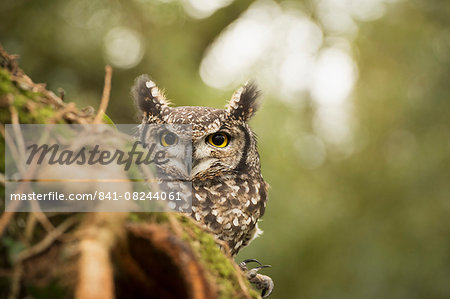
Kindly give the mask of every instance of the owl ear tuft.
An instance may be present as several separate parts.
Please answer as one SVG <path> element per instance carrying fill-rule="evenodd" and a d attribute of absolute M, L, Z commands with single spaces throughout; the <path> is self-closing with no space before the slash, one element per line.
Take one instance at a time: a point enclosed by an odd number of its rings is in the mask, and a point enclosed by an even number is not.
<path fill-rule="evenodd" d="M 235 92 L 227 106 L 227 112 L 236 118 L 245 121 L 249 120 L 254 114 L 258 108 L 259 104 L 257 100 L 261 92 L 257 88 L 255 82 L 249 81 Z"/>
<path fill-rule="evenodd" d="M 148 75 L 144 74 L 135 79 L 135 83 L 131 91 L 137 105 L 141 111 L 152 116 L 161 117 L 161 112 L 170 104 L 165 98 L 163 94 L 156 85 L 149 77 Z"/>

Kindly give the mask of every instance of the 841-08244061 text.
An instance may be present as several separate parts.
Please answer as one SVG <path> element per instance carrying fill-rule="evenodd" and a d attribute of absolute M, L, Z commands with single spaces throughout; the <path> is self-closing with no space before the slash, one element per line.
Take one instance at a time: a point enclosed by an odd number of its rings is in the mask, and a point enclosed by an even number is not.
<path fill-rule="evenodd" d="M 181 201 L 182 192 L 167 192 L 163 191 L 157 192 L 107 192 L 101 192 L 97 191 L 93 193 L 74 193 L 66 194 L 54 191 L 43 193 L 32 192 L 30 193 L 10 193 L 10 201 L 18 201 L 22 200 L 27 201 L 64 201 L 62 200 L 77 201 L 84 200 L 91 201 L 100 200 L 98 201 L 119 200 L 152 201 Z"/>

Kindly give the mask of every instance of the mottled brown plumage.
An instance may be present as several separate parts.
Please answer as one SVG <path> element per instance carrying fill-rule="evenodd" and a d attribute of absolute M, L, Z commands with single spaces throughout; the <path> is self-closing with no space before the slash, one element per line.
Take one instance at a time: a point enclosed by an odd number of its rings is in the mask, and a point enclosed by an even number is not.
<path fill-rule="evenodd" d="M 225 109 L 216 109 L 208 107 L 170 107 L 168 102 L 155 84 L 144 74 L 137 79 L 132 91 L 138 106 L 142 112 L 142 123 L 147 124 L 192 124 L 192 170 L 190 174 L 193 189 L 192 198 L 192 217 L 207 227 L 217 238 L 226 242 L 234 255 L 260 233 L 257 223 L 259 219 L 264 214 L 267 200 L 267 185 L 262 177 L 256 139 L 247 122 L 253 115 L 257 109 L 257 101 L 258 91 L 253 83 L 247 84 L 236 91 Z M 212 136 L 218 140 L 228 140 L 228 144 L 223 147 L 219 147 L 207 141 Z"/>

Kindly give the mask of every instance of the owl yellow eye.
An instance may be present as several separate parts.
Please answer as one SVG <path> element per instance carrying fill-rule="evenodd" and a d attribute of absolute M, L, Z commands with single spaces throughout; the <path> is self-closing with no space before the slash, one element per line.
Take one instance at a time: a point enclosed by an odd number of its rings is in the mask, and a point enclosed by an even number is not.
<path fill-rule="evenodd" d="M 160 137 L 160 142 L 162 146 L 166 147 L 174 145 L 178 143 L 178 139 L 177 135 L 171 132 L 167 131 L 166 131 L 162 133 Z"/>
<path fill-rule="evenodd" d="M 207 137 L 207 142 L 212 145 L 216 147 L 222 148 L 227 146 L 228 144 L 228 138 L 227 134 L 223 133 L 214 133 L 216 134 L 212 134 Z"/>

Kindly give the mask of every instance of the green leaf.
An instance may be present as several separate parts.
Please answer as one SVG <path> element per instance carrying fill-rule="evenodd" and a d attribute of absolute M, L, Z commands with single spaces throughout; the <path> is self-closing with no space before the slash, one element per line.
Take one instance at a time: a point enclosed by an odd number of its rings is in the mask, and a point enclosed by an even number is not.
<path fill-rule="evenodd" d="M 115 128 L 117 129 L 117 128 L 114 123 L 108 115 L 104 113 L 103 116 L 103 120 L 106 124 L 110 124 L 111 125 Z"/>

